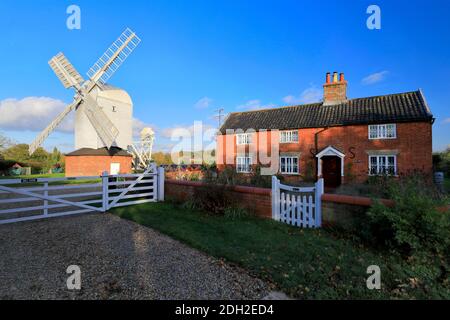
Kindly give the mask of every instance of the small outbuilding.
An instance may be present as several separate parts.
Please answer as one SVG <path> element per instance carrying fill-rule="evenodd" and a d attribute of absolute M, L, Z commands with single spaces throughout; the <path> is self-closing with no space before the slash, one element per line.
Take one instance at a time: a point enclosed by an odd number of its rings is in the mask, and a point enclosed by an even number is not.
<path fill-rule="evenodd" d="M 85 148 L 79 149 L 66 155 L 65 159 L 66 177 L 87 176 L 99 176 L 106 171 L 112 174 L 128 174 L 132 172 L 132 155 L 123 149 L 114 147 L 108 150 L 105 146 L 105 148 L 95 149 Z"/>

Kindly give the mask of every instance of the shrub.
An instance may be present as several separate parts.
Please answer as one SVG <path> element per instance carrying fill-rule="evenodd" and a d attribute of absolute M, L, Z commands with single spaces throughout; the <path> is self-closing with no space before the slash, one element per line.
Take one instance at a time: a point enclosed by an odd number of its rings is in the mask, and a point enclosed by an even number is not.
<path fill-rule="evenodd" d="M 215 163 L 211 165 L 203 164 L 202 164 L 201 168 L 203 177 L 203 181 L 210 183 L 211 183 L 217 180 L 217 167 Z"/>
<path fill-rule="evenodd" d="M 255 187 L 264 188 L 271 188 L 272 180 L 272 176 L 262 175 L 261 174 L 261 166 L 257 166 L 256 165 L 250 177 L 250 185 Z"/>
<path fill-rule="evenodd" d="M 421 175 L 413 175 L 397 180 L 386 180 L 386 190 L 395 202 L 395 207 L 387 207 L 378 202 L 367 213 L 368 220 L 361 226 L 360 233 L 363 238 L 373 244 L 394 250 L 406 256 L 430 256 L 449 257 L 450 233 L 450 214 L 438 212 L 437 207 L 444 203 L 438 192 L 434 191 L 433 185 Z"/>
<path fill-rule="evenodd" d="M 223 185 L 212 184 L 208 184 L 208 185 L 201 187 L 195 189 L 192 199 L 194 207 L 210 213 L 223 215 L 226 208 L 232 206 L 232 200 L 226 191 L 226 187 Z"/>
<path fill-rule="evenodd" d="M 236 169 L 232 166 L 227 165 L 223 170 L 221 170 L 217 178 L 217 182 L 218 184 L 231 185 L 239 185 L 244 183 L 244 180 L 242 176 L 236 172 Z"/>

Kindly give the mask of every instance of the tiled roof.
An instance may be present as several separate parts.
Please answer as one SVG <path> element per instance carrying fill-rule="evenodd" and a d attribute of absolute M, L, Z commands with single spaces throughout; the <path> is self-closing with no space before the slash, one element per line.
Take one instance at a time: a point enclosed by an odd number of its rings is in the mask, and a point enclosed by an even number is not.
<path fill-rule="evenodd" d="M 123 156 L 132 157 L 132 155 L 125 150 L 115 147 L 109 149 L 105 148 L 96 149 L 86 148 L 82 148 L 67 154 L 65 155 L 68 156 Z"/>
<path fill-rule="evenodd" d="M 221 133 L 225 134 L 227 129 L 241 129 L 245 131 L 249 129 L 261 130 L 265 129 L 269 130 L 274 129 L 284 130 L 291 129 L 329 127 L 334 126 L 396 122 L 432 121 L 433 117 L 424 97 L 420 90 L 412 92 L 354 99 L 349 100 L 343 103 L 332 105 L 323 105 L 323 103 L 318 103 L 262 110 L 245 112 L 231 113 L 221 128 Z"/>

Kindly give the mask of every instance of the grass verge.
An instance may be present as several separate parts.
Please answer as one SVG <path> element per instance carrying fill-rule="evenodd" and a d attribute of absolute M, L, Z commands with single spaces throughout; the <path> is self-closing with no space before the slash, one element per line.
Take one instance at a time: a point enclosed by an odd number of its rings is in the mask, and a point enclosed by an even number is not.
<path fill-rule="evenodd" d="M 111 212 L 118 216 L 155 229 L 210 255 L 245 268 L 252 274 L 274 284 L 277 288 L 295 298 L 318 299 L 387 299 L 392 298 L 409 299 L 450 298 L 449 289 L 432 282 L 432 272 L 427 268 L 407 263 L 399 257 L 392 254 L 376 252 L 350 240 L 338 238 L 326 230 L 309 230 L 296 228 L 269 220 L 247 217 L 235 219 L 229 219 L 179 207 L 170 203 L 158 203 L 115 209 Z M 382 286 L 381 290 L 368 290 L 366 283 L 368 277 L 367 268 L 372 265 L 380 266 Z"/>

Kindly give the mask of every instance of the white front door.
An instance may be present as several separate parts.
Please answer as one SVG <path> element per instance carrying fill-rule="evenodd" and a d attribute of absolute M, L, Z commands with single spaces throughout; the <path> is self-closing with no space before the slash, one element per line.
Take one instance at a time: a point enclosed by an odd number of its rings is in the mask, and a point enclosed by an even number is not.
<path fill-rule="evenodd" d="M 111 175 L 118 175 L 120 172 L 120 163 L 111 163 L 110 172 Z"/>

